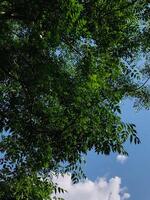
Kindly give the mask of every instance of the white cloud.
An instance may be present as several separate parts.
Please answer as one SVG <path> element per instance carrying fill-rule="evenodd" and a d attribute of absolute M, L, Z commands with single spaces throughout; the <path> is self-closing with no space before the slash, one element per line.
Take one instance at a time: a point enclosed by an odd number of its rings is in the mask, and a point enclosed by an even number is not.
<path fill-rule="evenodd" d="M 92 181 L 88 179 L 83 182 L 73 185 L 71 181 L 71 176 L 69 175 L 64 175 L 64 177 L 60 176 L 56 179 L 55 180 L 58 184 L 58 186 L 64 188 L 62 189 L 66 189 L 68 192 L 64 194 L 59 194 L 58 196 L 63 198 L 66 200 L 78 200 L 76 199 L 83 200 L 125 200 L 130 198 L 130 194 L 126 192 L 126 190 L 125 188 L 121 188 L 121 178 L 116 176 L 116 177 L 106 180 L 106 178 L 100 178 L 96 181 Z"/>
<path fill-rule="evenodd" d="M 124 155 L 120 154 L 118 156 L 117 154 L 116 160 L 122 164 L 125 163 L 128 157 Z"/>
<path fill-rule="evenodd" d="M 124 200 L 130 198 L 130 194 L 125 192 L 122 197 L 122 200 Z"/>

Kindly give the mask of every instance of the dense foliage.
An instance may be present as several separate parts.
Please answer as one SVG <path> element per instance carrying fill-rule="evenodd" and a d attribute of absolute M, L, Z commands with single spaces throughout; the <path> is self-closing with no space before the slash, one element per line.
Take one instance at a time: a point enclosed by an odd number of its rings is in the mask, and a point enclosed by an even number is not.
<path fill-rule="evenodd" d="M 150 74 L 149 61 L 148 57 L 150 48 L 149 43 L 149 20 L 150 6 L 147 0 L 54 0 L 1 0 L 0 5 L 0 94 L 0 128 L 1 132 L 0 143 L 1 158 L 0 163 L 0 199 L 7 200 L 13 200 L 34 199 L 39 200 L 48 199 L 55 187 L 50 177 L 46 178 L 52 173 L 72 172 L 74 183 L 80 175 L 81 170 L 79 165 L 82 161 L 82 155 L 94 148 L 96 152 L 108 155 L 111 151 L 126 154 L 123 144 L 129 139 L 135 143 L 139 143 L 134 124 L 126 124 L 121 121 L 120 101 L 127 97 L 135 97 L 136 105 L 149 108 L 150 102 L 150 92 L 147 84 Z M 139 62 L 144 67 L 139 67 Z M 142 58 L 142 62 L 137 61 Z"/>

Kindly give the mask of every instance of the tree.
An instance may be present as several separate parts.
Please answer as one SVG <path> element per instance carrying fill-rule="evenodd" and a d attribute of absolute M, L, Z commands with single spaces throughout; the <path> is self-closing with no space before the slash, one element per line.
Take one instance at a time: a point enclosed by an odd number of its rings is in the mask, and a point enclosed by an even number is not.
<path fill-rule="evenodd" d="M 95 152 L 108 155 L 111 151 L 126 154 L 123 144 L 129 139 L 135 143 L 140 143 L 134 124 L 126 124 L 122 122 L 121 116 L 120 101 L 127 97 L 135 97 L 141 106 L 149 109 L 150 101 L 150 93 L 147 84 L 150 74 L 148 59 L 149 51 L 148 41 L 149 35 L 149 25 L 148 12 L 150 8 L 147 0 L 118 0 L 114 1 L 94 0 L 59 0 L 55 1 L 31 0 L 6 0 L 0 2 L 0 63 L 1 95 L 0 99 L 1 113 L 1 121 L 0 128 L 2 133 L 0 143 L 2 155 L 0 173 L 0 184 L 2 189 L 0 195 L 1 199 L 40 199 L 48 199 L 55 187 L 51 179 L 46 179 L 50 172 L 61 173 L 71 170 L 73 182 L 76 181 L 82 172 L 78 163 L 82 163 L 82 155 L 94 148 Z M 145 63 L 141 69 L 137 67 L 137 60 L 143 55 Z M 140 82 L 147 76 L 146 82 Z M 8 129 L 12 130 L 6 135 Z"/>

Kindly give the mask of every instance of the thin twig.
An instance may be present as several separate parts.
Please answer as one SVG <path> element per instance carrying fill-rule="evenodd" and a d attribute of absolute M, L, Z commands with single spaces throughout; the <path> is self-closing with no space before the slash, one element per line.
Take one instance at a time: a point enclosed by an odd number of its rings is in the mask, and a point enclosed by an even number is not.
<path fill-rule="evenodd" d="M 150 79 L 150 77 L 148 77 L 146 81 L 140 86 L 135 90 L 138 90 L 145 86 L 145 85 Z"/>

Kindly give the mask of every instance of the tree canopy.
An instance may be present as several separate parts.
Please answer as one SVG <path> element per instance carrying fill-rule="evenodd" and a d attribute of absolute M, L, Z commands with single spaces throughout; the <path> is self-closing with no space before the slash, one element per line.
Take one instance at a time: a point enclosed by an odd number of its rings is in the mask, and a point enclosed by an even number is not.
<path fill-rule="evenodd" d="M 50 175 L 52 173 L 72 172 L 72 178 L 75 182 L 82 172 L 79 165 L 82 161 L 82 155 L 93 149 L 98 153 L 107 155 L 111 152 L 117 152 L 121 154 L 127 154 L 123 145 L 128 140 L 135 143 L 140 143 L 134 123 L 127 124 L 122 121 L 121 114 L 120 102 L 128 97 L 135 98 L 135 106 L 150 108 L 150 90 L 147 84 L 150 76 L 149 57 L 150 45 L 149 47 L 150 29 L 149 20 L 150 5 L 148 0 L 53 0 L 1 0 L 0 5 L 0 94 L 0 132 L 0 149 L 1 153 L 0 166 L 0 198 L 6 200 L 16 200 L 33 199 L 42 200 L 50 199 L 49 195 L 53 192 L 55 186 Z"/>

